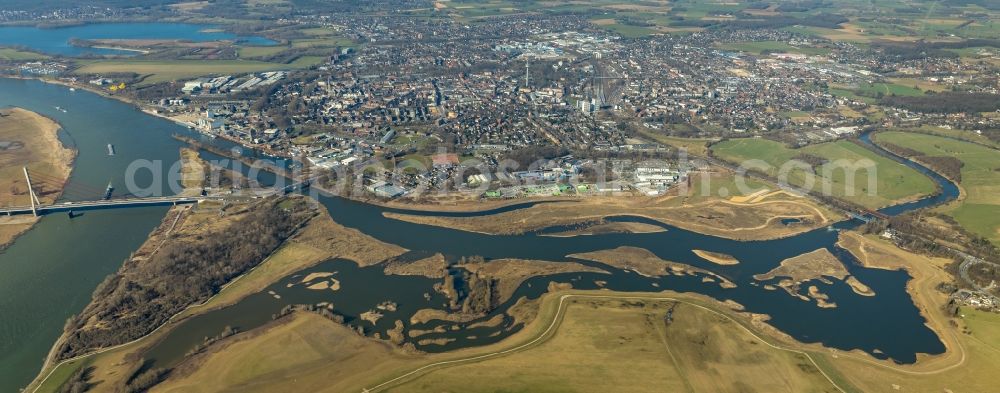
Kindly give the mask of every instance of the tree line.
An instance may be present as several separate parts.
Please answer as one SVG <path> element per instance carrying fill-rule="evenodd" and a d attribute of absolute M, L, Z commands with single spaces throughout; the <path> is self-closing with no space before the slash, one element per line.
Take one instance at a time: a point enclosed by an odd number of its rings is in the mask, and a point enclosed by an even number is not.
<path fill-rule="evenodd" d="M 217 232 L 185 235 L 173 234 L 160 249 L 146 261 L 129 261 L 117 272 L 106 278 L 94 292 L 92 301 L 80 314 L 73 317 L 67 322 L 65 339 L 57 351 L 57 359 L 66 359 L 97 349 L 125 343 L 146 335 L 188 306 L 205 300 L 219 291 L 223 285 L 258 264 L 274 251 L 316 212 L 301 198 L 276 197 L 257 202 L 243 215 L 233 219 L 222 219 L 225 224 Z"/>
<path fill-rule="evenodd" d="M 1000 94 L 981 93 L 945 92 L 936 93 L 928 92 L 922 96 L 885 96 L 879 101 L 882 105 L 906 109 L 911 111 L 927 113 L 961 113 L 990 112 L 1000 110 Z"/>
<path fill-rule="evenodd" d="M 956 182 L 961 182 L 961 170 L 964 166 L 964 162 L 954 157 L 946 156 L 929 156 L 919 151 L 887 142 L 878 142 L 880 146 L 893 153 L 923 163 L 949 179 Z"/>

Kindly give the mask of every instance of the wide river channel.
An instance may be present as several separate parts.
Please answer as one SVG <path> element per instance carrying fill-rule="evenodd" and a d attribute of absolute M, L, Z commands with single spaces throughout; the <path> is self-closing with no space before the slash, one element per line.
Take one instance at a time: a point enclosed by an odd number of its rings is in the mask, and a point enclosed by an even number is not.
<path fill-rule="evenodd" d="M 945 350 L 941 341 L 928 326 L 904 288 L 909 277 L 905 272 L 862 268 L 848 252 L 835 246 L 839 230 L 859 225 L 857 221 L 847 221 L 780 240 L 743 242 L 714 237 L 664 225 L 666 232 L 643 234 L 609 234 L 556 238 L 535 233 L 509 236 L 495 236 L 408 223 L 383 217 L 388 209 L 335 197 L 320 197 L 336 222 L 414 251 L 414 257 L 440 251 L 450 257 L 480 255 L 489 258 L 512 258 L 565 261 L 570 254 L 629 246 L 646 248 L 661 258 L 710 270 L 738 285 L 727 289 L 696 276 L 670 276 L 654 278 L 606 268 L 613 274 L 571 273 L 528 279 L 509 301 L 490 315 L 502 314 L 518 297 L 540 297 L 550 281 L 572 282 L 575 288 L 596 288 L 599 280 L 607 288 L 622 291 L 656 291 L 665 289 L 701 293 L 720 300 L 730 299 L 745 306 L 747 311 L 770 315 L 772 325 L 800 341 L 847 350 L 858 349 L 901 363 L 914 362 L 918 353 L 938 354 Z M 14 391 L 31 381 L 67 318 L 84 308 L 96 286 L 107 275 L 114 272 L 164 216 L 166 207 L 89 211 L 71 220 L 66 214 L 50 214 L 0 255 L 0 391 Z M 329 302 L 354 325 L 364 324 L 369 332 L 385 333 L 396 319 L 405 320 L 419 308 L 441 308 L 445 300 L 431 290 L 433 280 L 421 277 L 384 275 L 380 266 L 359 268 L 351 262 L 334 260 L 299 272 L 234 305 L 191 318 L 175 328 L 146 355 L 158 365 L 171 366 L 205 337 L 217 335 L 226 326 L 247 330 L 269 321 L 284 305 Z M 0 107 L 17 106 L 49 116 L 62 124 L 61 138 L 79 151 L 68 188 L 103 187 L 111 180 L 119 190 L 129 162 L 142 159 L 174 164 L 181 146 L 170 134 L 197 135 L 172 122 L 142 113 L 133 106 L 86 92 L 35 81 L 0 79 Z M 772 270 L 781 260 L 825 247 L 844 261 L 851 274 L 878 293 L 870 298 L 856 294 L 844 283 L 836 280 L 829 284 L 812 281 L 837 304 L 837 308 L 821 308 L 778 290 L 766 290 L 751 276 Z M 475 328 L 439 321 L 408 327 L 426 329 L 443 325 L 445 333 L 433 333 L 420 338 L 446 338 L 448 344 L 417 346 L 431 352 L 498 341 L 520 328 L 507 318 L 500 326 Z M 957 198 L 957 186 L 912 161 L 900 160 L 934 179 L 942 190 L 937 196 L 881 210 L 892 215 Z M 296 283 L 303 273 L 336 271 L 341 291 L 317 291 L 287 284 Z M 399 303 L 396 313 L 389 313 L 373 327 L 357 317 L 386 299 Z M 741 261 L 739 265 L 719 266 L 693 255 L 692 248 L 731 254 Z M 149 175 L 139 183 L 166 182 Z M 116 155 L 108 156 L 106 144 L 116 145 Z M 65 200 L 87 199 L 67 192 Z M 615 219 L 648 222 L 639 218 L 624 217 Z"/>

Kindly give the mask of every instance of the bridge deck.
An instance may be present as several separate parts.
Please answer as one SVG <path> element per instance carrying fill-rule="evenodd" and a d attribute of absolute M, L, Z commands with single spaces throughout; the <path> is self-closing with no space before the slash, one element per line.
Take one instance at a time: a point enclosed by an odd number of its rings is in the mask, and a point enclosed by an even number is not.
<path fill-rule="evenodd" d="M 65 202 L 56 204 L 35 206 L 35 210 L 40 214 L 63 211 L 76 211 L 115 208 L 184 204 L 195 203 L 204 200 L 215 200 L 222 199 L 222 197 L 213 197 L 199 196 L 197 197 L 171 197 L 137 198 L 118 200 L 94 201 L 72 202 Z M 31 206 L 18 206 L 16 207 L 0 208 L 0 215 L 27 214 L 31 214 L 33 211 Z"/>
<path fill-rule="evenodd" d="M 228 196 L 197 196 L 191 197 L 177 196 L 170 197 L 128 198 L 130 199 L 68 202 L 46 205 L 26 206 L 17 206 L 0 208 L 0 215 L 29 214 L 36 210 L 39 215 L 52 212 L 93 210 L 98 209 L 121 208 L 145 206 L 170 205 L 194 203 L 207 200 L 223 200 Z M 287 193 L 308 188 L 312 182 L 312 178 L 297 182 L 283 188 L 266 192 L 258 192 L 255 196 L 264 197 L 280 193 Z"/>

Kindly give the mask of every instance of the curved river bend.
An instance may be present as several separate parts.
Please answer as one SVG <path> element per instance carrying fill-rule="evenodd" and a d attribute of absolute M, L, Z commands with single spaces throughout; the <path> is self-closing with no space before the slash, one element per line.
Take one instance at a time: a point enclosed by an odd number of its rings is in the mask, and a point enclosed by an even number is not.
<path fill-rule="evenodd" d="M 572 282 L 575 288 L 596 288 L 595 280 L 607 281 L 606 288 L 623 291 L 654 291 L 664 289 L 704 294 L 720 300 L 733 299 L 751 312 L 771 315 L 770 324 L 802 342 L 815 342 L 845 350 L 858 349 L 899 362 L 914 362 L 918 353 L 943 353 L 944 345 L 930 329 L 904 288 L 909 277 L 905 272 L 861 268 L 848 252 L 836 247 L 837 230 L 855 226 L 858 222 L 847 221 L 784 239 L 747 242 L 724 239 L 671 227 L 660 233 L 552 237 L 535 234 L 493 236 L 391 220 L 381 214 L 388 209 L 332 197 L 319 198 L 336 222 L 421 254 L 440 251 L 451 257 L 481 255 L 490 258 L 515 258 L 564 261 L 569 254 L 631 246 L 648 249 L 662 258 L 714 271 L 738 285 L 728 290 L 695 276 L 646 277 L 623 271 L 606 274 L 563 274 L 528 279 L 508 302 L 493 312 L 502 314 L 517 297 L 539 297 L 550 281 Z M 0 256 L 0 370 L 0 390 L 11 391 L 31 381 L 66 318 L 83 308 L 97 283 L 138 247 L 163 216 L 166 208 L 140 208 L 89 212 L 73 221 L 60 214 L 47 217 Z M 227 325 L 246 330 L 265 323 L 286 304 L 333 303 L 352 325 L 359 325 L 358 316 L 384 300 L 394 300 L 400 308 L 379 321 L 374 330 L 384 335 L 396 319 L 404 319 L 420 308 L 440 308 L 445 301 L 431 291 L 432 280 L 418 276 L 385 276 L 379 266 L 360 268 L 348 261 L 329 261 L 286 278 L 267 288 L 281 295 L 280 300 L 262 291 L 232 306 L 194 317 L 179 325 L 146 355 L 160 365 L 171 365 L 205 337 L 217 335 Z M 176 161 L 179 144 L 169 134 L 189 132 L 181 126 L 137 112 L 134 107 L 84 92 L 69 93 L 67 89 L 38 82 L 0 79 L 0 106 L 16 105 L 50 116 L 60 122 L 80 152 L 71 182 L 102 185 L 124 173 L 124 162 L 139 158 Z M 850 274 L 875 290 L 875 297 L 859 296 L 840 280 L 828 285 L 814 281 L 839 307 L 824 309 L 779 291 L 767 291 L 751 277 L 770 270 L 784 259 L 825 247 L 845 262 Z M 497 328 L 464 329 L 420 337 L 454 339 L 443 346 L 421 346 L 421 350 L 436 351 L 497 341 L 520 328 L 507 319 Z M 935 179 L 943 192 L 933 197 L 881 210 L 889 215 L 948 201 L 958 196 L 957 187 L 942 177 L 910 161 L 901 161 Z M 299 286 L 287 287 L 299 275 L 316 271 L 338 271 L 341 291 L 310 291 Z M 742 262 L 738 265 L 719 266 L 693 255 L 691 248 L 731 254 Z M 113 142 L 121 153 L 108 159 L 105 144 Z M 450 324 L 438 321 L 411 327 L 423 329 Z M 66 114 L 53 109 L 54 105 L 69 109 Z"/>

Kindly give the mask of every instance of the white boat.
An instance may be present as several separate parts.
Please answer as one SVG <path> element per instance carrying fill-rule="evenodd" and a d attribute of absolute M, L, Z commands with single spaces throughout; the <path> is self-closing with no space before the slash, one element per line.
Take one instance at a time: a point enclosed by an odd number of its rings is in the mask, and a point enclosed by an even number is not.
<path fill-rule="evenodd" d="M 71 87 L 68 89 L 72 92 L 74 92 L 77 90 L 73 87 Z"/>

